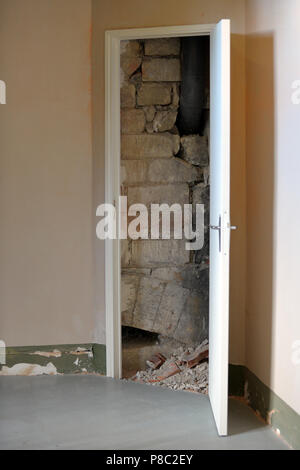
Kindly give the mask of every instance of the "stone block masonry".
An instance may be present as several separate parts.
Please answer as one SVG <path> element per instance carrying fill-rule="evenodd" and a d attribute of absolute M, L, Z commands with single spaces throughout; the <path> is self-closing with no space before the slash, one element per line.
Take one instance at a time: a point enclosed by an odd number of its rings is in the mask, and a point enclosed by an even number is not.
<path fill-rule="evenodd" d="M 205 222 L 207 223 L 209 212 L 209 182 L 207 177 L 209 170 L 208 135 L 195 135 L 181 136 L 176 126 L 179 104 L 181 74 L 180 47 L 180 38 L 169 38 L 138 41 L 124 41 L 121 45 L 121 168 L 122 195 L 128 195 L 128 204 L 143 203 L 149 207 L 151 203 L 170 204 L 205 203 Z M 161 334 L 173 338 L 186 344 L 199 343 L 208 337 L 208 232 L 206 232 L 205 247 L 196 253 L 185 250 L 185 240 L 122 240 L 122 277 L 122 324 Z"/>
<path fill-rule="evenodd" d="M 178 153 L 180 146 L 180 139 L 178 135 L 167 133 L 161 134 L 151 134 L 129 135 L 123 135 L 121 141 L 121 157 L 124 159 L 130 158 L 134 159 L 145 158 L 162 158 L 171 157 Z M 138 126 L 138 122 L 136 122 L 136 127 Z M 132 123 L 130 127 L 134 127 Z"/>
<path fill-rule="evenodd" d="M 179 58 L 173 59 L 151 58 L 153 59 L 144 59 L 142 66 L 142 75 L 143 81 L 152 82 L 152 81 L 159 82 L 157 81 L 167 82 L 180 81 L 181 77 L 180 70 L 180 62 Z"/>
<path fill-rule="evenodd" d="M 171 95 L 172 88 L 168 85 L 164 84 L 148 83 L 142 83 L 139 87 L 137 93 L 137 106 L 162 105 L 167 105 L 171 104 L 172 100 Z M 122 87 L 126 89 L 128 85 Z"/>

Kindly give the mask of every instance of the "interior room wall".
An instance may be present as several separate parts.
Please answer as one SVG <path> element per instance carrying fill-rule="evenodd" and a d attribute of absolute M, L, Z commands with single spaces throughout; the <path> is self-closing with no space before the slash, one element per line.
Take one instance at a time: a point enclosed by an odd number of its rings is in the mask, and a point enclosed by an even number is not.
<path fill-rule="evenodd" d="M 104 34 L 106 30 L 170 25 L 215 23 L 224 18 L 230 18 L 232 31 L 231 39 L 232 79 L 231 118 L 231 153 L 232 157 L 231 178 L 231 209 L 232 223 L 239 225 L 239 230 L 232 235 L 231 258 L 230 325 L 230 361 L 240 364 L 244 362 L 245 281 L 246 265 L 246 231 L 245 208 L 246 197 L 245 184 L 245 44 L 244 36 L 245 30 L 245 2 L 241 0 L 189 0 L 185 2 L 177 2 L 173 0 L 166 0 L 162 2 L 158 0 L 147 1 L 129 0 L 125 2 L 121 0 L 93 0 L 92 5 L 93 31 L 93 120 L 94 208 L 104 201 L 105 182 L 104 177 L 104 101 L 105 97 L 104 82 L 104 53 L 105 49 Z M 97 241 L 95 245 L 97 271 L 96 276 L 97 294 L 96 304 L 97 316 L 97 337 L 104 341 L 105 337 L 104 261 L 104 243 Z"/>
<path fill-rule="evenodd" d="M 95 207 L 104 200 L 104 34 L 107 29 L 203 23 L 214 23 L 223 18 L 230 18 L 232 29 L 232 123 L 232 222 L 240 227 L 232 236 L 230 354 L 231 362 L 244 363 L 245 261 L 245 102 L 245 41 L 245 0 L 193 0 L 183 3 L 173 1 L 99 0 L 90 0 L 0 0 L 1 29 L 0 34 L 1 78 L 7 85 L 7 104 L 0 108 L 1 176 L 1 191 L 0 204 L 1 226 L 0 244 L 1 256 L 0 279 L 1 336 L 9 345 L 60 344 L 95 341 L 102 344 L 105 340 L 104 244 L 95 238 Z M 93 35 L 91 38 L 91 15 L 93 22 Z M 91 77 L 93 81 L 93 97 L 91 93 Z M 93 49 L 91 74 L 91 53 Z"/>
<path fill-rule="evenodd" d="M 0 106 L 0 215 L 1 222 L 0 245 L 0 337 L 10 346 L 77 343 L 94 341 L 93 261 L 92 234 L 93 230 L 92 204 L 91 79 L 91 2 L 87 0 L 0 0 L 0 78 L 7 84 L 7 104 Z"/>
<path fill-rule="evenodd" d="M 300 16 L 300 5 L 298 0 L 248 0 L 246 6 L 246 69 L 247 91 L 247 214 L 248 232 L 247 255 L 247 303 L 246 326 L 246 365 L 253 372 L 281 398 L 300 414 L 300 327 L 299 304 L 299 261 L 298 248 L 300 236 L 299 209 L 300 202 L 299 181 L 300 168 L 299 143 L 300 103 L 292 104 L 292 93 L 296 91 L 292 86 L 295 80 L 300 80 L 299 44 L 300 40 L 299 20 Z"/>

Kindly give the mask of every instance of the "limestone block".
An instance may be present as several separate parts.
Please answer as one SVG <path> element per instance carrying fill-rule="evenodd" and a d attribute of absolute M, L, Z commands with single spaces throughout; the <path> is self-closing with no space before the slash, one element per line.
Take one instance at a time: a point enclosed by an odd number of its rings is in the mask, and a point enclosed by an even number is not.
<path fill-rule="evenodd" d="M 158 111 L 155 116 L 153 123 L 153 128 L 155 132 L 162 132 L 170 130 L 174 127 L 176 121 L 177 115 L 177 111 Z"/>
<path fill-rule="evenodd" d="M 142 133 L 145 128 L 145 117 L 144 113 L 142 109 L 127 109 L 121 111 L 121 132 L 124 134 L 135 134 Z"/>
<path fill-rule="evenodd" d="M 154 132 L 153 126 L 153 122 L 147 122 L 146 125 L 146 132 L 150 134 L 153 134 Z"/>
<path fill-rule="evenodd" d="M 207 137 L 198 135 L 189 135 L 181 137 L 181 142 L 182 156 L 185 160 L 194 165 L 200 166 L 204 166 L 208 164 L 208 152 Z"/>
<path fill-rule="evenodd" d="M 139 41 L 135 40 L 122 40 L 120 44 L 120 55 L 123 56 L 141 56 L 142 54 L 142 49 L 141 44 Z"/>
<path fill-rule="evenodd" d="M 121 88 L 121 107 L 124 108 L 131 108 L 135 107 L 136 103 L 136 90 L 134 85 L 130 83 L 124 83 L 122 87 Z"/>
<path fill-rule="evenodd" d="M 145 55 L 152 56 L 157 56 L 178 55 L 180 52 L 180 38 L 161 38 L 159 39 L 151 39 L 145 40 Z"/>
<path fill-rule="evenodd" d="M 129 82 L 135 85 L 138 84 L 140 84 L 142 81 L 142 76 L 141 72 L 138 71 L 136 72 L 130 77 Z"/>
<path fill-rule="evenodd" d="M 121 184 L 136 184 L 145 182 L 147 177 L 147 173 L 148 163 L 144 160 L 121 160 Z"/>
<path fill-rule="evenodd" d="M 146 206 L 150 207 L 151 204 L 160 204 L 165 203 L 170 205 L 176 203 L 182 206 L 189 203 L 189 189 L 187 184 L 181 184 L 171 185 L 165 184 L 167 185 L 145 186 L 128 187 L 128 205 L 139 203 L 145 204 Z"/>
<path fill-rule="evenodd" d="M 203 294 L 204 298 L 208 300 L 209 272 L 208 265 L 203 266 L 198 264 L 189 264 L 180 266 L 157 267 L 152 269 L 151 276 L 162 281 L 175 283 L 187 289 L 195 290 Z"/>
<path fill-rule="evenodd" d="M 120 61 L 121 69 L 123 72 L 125 76 L 125 78 L 129 78 L 140 66 L 142 61 L 141 57 L 134 57 L 121 56 Z"/>
<path fill-rule="evenodd" d="M 182 266 L 176 267 L 178 266 L 170 266 L 166 267 L 160 267 L 152 268 L 151 273 L 151 277 L 159 279 L 163 281 L 170 281 L 181 282 L 182 278 L 181 276 L 181 272 L 183 268 Z"/>
<path fill-rule="evenodd" d="M 202 176 L 202 172 L 200 168 L 194 167 L 187 162 L 178 158 L 174 158 L 166 160 L 161 159 L 153 160 L 149 163 L 148 178 L 150 182 L 161 183 L 169 183 L 190 182 L 197 181 L 201 180 Z"/>
<path fill-rule="evenodd" d="M 172 82 L 181 80 L 180 60 L 176 58 L 169 59 L 163 58 L 154 58 L 152 59 L 144 59 L 142 65 L 142 80 L 145 81 Z"/>
<path fill-rule="evenodd" d="M 129 266 L 131 259 L 131 241 L 127 239 L 120 241 L 121 247 L 121 263 L 122 267 L 124 267 Z"/>
<path fill-rule="evenodd" d="M 139 106 L 158 105 L 167 105 L 171 103 L 171 88 L 169 85 L 163 84 L 148 83 L 144 83 L 138 90 L 137 97 L 137 103 Z"/>
<path fill-rule="evenodd" d="M 127 79 L 133 75 L 137 70 L 140 66 L 142 61 L 142 51 L 141 44 L 137 41 L 131 40 L 129 41 L 121 41 L 120 50 L 120 60 L 121 70 L 125 76 L 123 78 Z"/>
<path fill-rule="evenodd" d="M 138 287 L 139 281 L 139 277 L 134 275 L 123 275 L 122 273 L 121 280 L 121 303 L 122 321 L 122 325 L 132 326 L 132 320 L 133 310 L 135 305 Z"/>
<path fill-rule="evenodd" d="M 145 106 L 144 109 L 145 117 L 147 122 L 152 122 L 154 118 L 156 111 L 155 107 L 152 105 L 150 106 Z"/>
<path fill-rule="evenodd" d="M 174 333 L 174 338 L 177 340 L 187 344 L 196 343 L 200 343 L 207 338 L 208 332 L 208 303 L 206 299 L 203 299 L 199 293 L 192 291 L 189 295 L 183 312 L 180 317 L 177 328 Z"/>
<path fill-rule="evenodd" d="M 178 152 L 180 140 L 179 136 L 167 133 L 156 135 L 145 134 L 141 135 L 123 135 L 121 139 L 121 152 L 122 158 L 134 159 L 141 158 L 159 158 L 170 157 Z"/>
<path fill-rule="evenodd" d="M 133 316 L 132 326 L 137 328 L 144 329 L 149 331 L 153 331 L 153 325 L 158 308 L 164 288 L 164 284 L 158 280 L 145 277 L 141 279 L 140 284 L 137 296 L 136 304 L 134 309 Z"/>
<path fill-rule="evenodd" d="M 188 289 L 185 289 L 175 284 L 168 284 L 165 289 L 163 295 L 154 323 L 153 328 L 154 331 L 161 334 L 165 336 L 172 337 L 176 329 L 180 316 L 184 314 L 184 307 L 190 292 Z"/>
<path fill-rule="evenodd" d="M 151 268 L 130 267 L 127 267 L 123 268 L 122 266 L 121 274 L 128 275 L 126 274 L 132 275 L 136 275 L 140 277 L 143 276 L 150 276 L 151 274 Z"/>
<path fill-rule="evenodd" d="M 153 266 L 165 263 L 176 265 L 177 264 L 181 265 L 189 262 L 190 256 L 190 252 L 185 249 L 185 240 L 152 240 L 132 240 L 132 266 Z"/>

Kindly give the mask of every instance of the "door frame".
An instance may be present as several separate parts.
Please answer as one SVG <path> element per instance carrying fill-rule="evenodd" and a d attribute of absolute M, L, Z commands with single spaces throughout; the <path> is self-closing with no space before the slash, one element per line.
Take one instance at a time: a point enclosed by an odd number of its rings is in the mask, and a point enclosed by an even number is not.
<path fill-rule="evenodd" d="M 119 205 L 120 187 L 120 165 L 121 161 L 120 152 L 120 116 L 121 112 L 120 103 L 120 42 L 124 40 L 194 36 L 210 35 L 217 24 L 202 24 L 200 25 L 192 25 L 157 27 L 133 29 L 111 30 L 105 32 L 105 202 L 115 205 L 117 217 L 116 222 L 117 235 L 120 227 Z M 120 241 L 117 237 L 115 240 L 105 240 L 105 295 L 106 317 L 106 373 L 107 377 L 122 378 L 122 346 L 121 323 L 121 256 Z"/>

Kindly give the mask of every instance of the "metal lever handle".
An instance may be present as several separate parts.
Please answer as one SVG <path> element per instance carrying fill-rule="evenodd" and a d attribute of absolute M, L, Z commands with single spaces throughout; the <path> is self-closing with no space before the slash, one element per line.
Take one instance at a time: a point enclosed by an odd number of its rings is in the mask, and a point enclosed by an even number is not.
<path fill-rule="evenodd" d="M 209 228 L 213 230 L 218 230 L 219 232 L 219 252 L 221 252 L 221 220 L 221 216 L 219 216 L 219 225 L 213 225 L 209 224 Z M 237 230 L 237 226 L 232 226 L 228 225 L 228 228 L 231 230 Z"/>
<path fill-rule="evenodd" d="M 219 230 L 222 228 L 219 226 L 217 226 L 209 224 L 209 228 L 213 229 L 214 230 Z M 236 226 L 230 226 L 229 229 L 232 230 L 237 230 L 238 227 Z"/>

